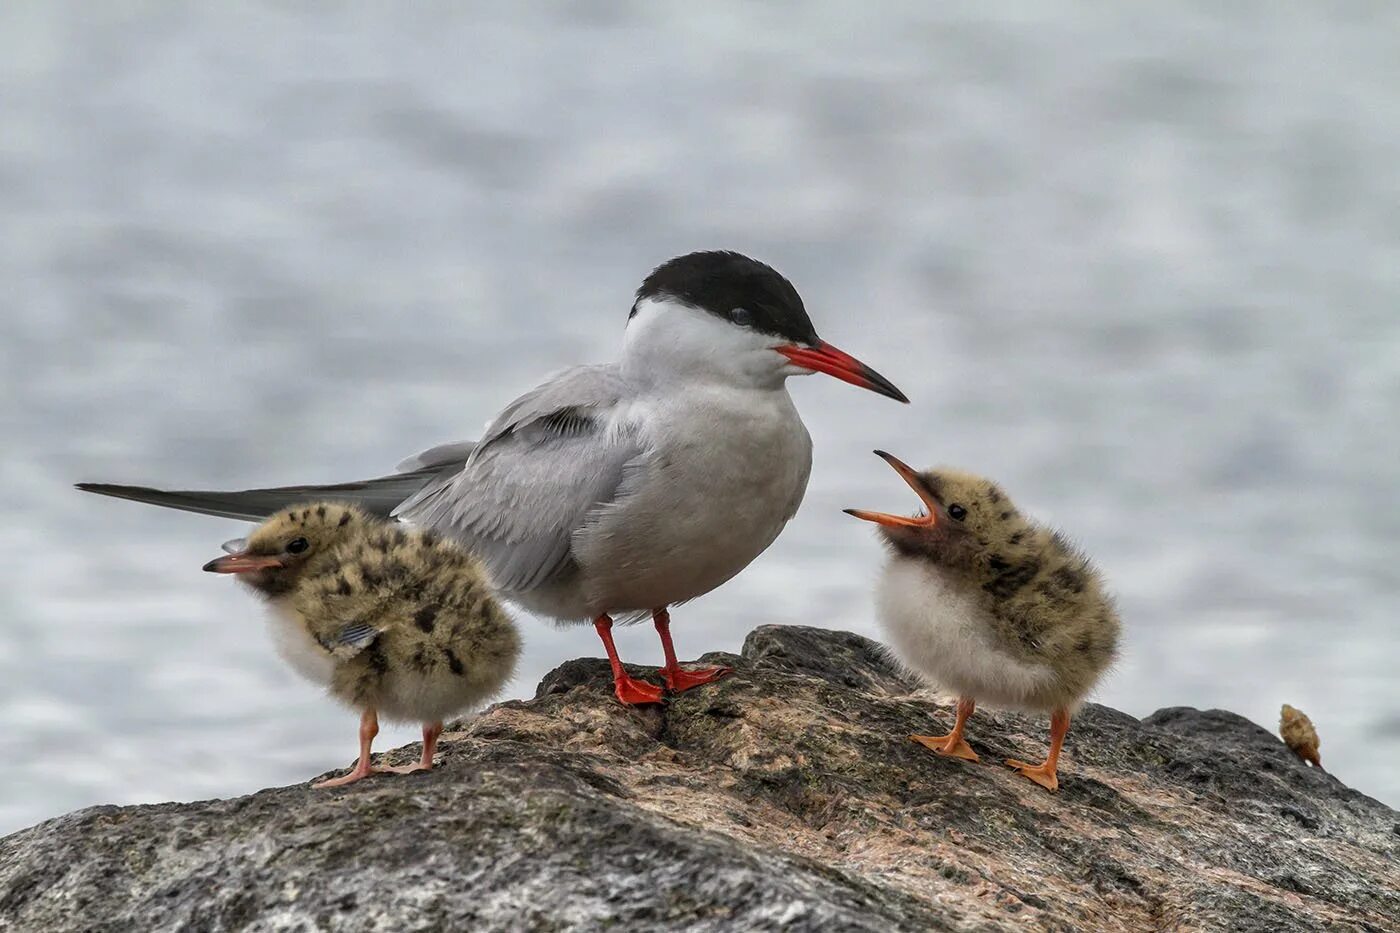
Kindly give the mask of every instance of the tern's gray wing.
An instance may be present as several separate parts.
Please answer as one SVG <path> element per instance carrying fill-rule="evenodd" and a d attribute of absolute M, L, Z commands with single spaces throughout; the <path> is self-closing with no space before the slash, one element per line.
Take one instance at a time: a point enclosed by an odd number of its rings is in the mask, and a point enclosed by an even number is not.
<path fill-rule="evenodd" d="M 484 434 L 476 443 L 474 454 L 478 455 L 492 444 L 508 436 L 527 432 L 533 426 L 541 426 L 550 434 L 588 433 L 588 421 L 606 413 L 621 400 L 626 385 L 615 363 L 583 365 L 567 368 L 552 375 L 542 384 L 508 404 L 488 426 Z"/>
<path fill-rule="evenodd" d="M 473 441 L 459 441 L 439 445 L 402 461 L 397 465 L 396 470 L 401 473 L 414 472 L 425 469 L 439 471 L 450 468 L 454 473 L 465 464 L 477 442 Z"/>
<path fill-rule="evenodd" d="M 569 368 L 507 406 L 472 451 L 466 465 L 456 476 L 430 485 L 394 511 L 396 516 L 415 525 L 433 528 L 465 544 L 485 562 L 496 585 L 504 590 L 527 591 L 555 579 L 571 569 L 573 536 L 594 510 L 624 497 L 645 464 L 644 450 L 635 433 L 615 424 L 614 413 L 626 385 L 614 365 Z"/>

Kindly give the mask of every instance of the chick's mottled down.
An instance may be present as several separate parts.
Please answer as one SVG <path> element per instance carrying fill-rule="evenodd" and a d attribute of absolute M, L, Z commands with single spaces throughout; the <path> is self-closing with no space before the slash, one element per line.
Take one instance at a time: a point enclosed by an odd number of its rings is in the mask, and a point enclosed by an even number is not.
<path fill-rule="evenodd" d="M 1059 749 L 1072 715 L 1116 657 L 1120 626 L 1114 605 L 1091 561 L 1057 532 L 1025 517 L 993 481 L 952 468 L 917 472 L 890 455 L 881 453 L 921 498 L 926 511 L 914 518 L 848 509 L 851 515 L 878 523 L 891 552 L 877 592 L 879 622 L 899 658 L 912 669 L 959 695 L 956 724 L 949 735 L 913 737 L 941 754 L 977 761 L 962 733 L 977 701 L 1052 715 L 1051 750 L 1042 765 L 1009 762 L 1029 778 L 1054 790 Z"/>
<path fill-rule="evenodd" d="M 420 768 L 431 768 L 433 750 L 444 719 L 477 706 L 495 695 L 511 677 L 520 652 L 519 636 L 513 622 L 492 596 L 480 565 L 465 551 L 437 537 L 373 518 L 351 505 L 314 503 L 287 509 L 270 517 L 245 540 L 231 543 L 233 552 L 206 565 L 207 571 L 233 574 L 270 601 L 274 639 L 280 654 L 303 676 L 326 687 L 333 697 L 362 712 L 360 761 L 352 773 L 332 783 L 347 783 L 372 773 L 369 750 L 380 716 L 424 723 L 424 753 Z"/>

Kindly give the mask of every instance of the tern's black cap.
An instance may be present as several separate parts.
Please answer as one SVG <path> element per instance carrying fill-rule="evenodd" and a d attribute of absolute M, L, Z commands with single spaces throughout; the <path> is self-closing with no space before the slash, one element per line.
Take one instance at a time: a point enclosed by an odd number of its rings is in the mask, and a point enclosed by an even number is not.
<path fill-rule="evenodd" d="M 636 301 L 667 296 L 706 311 L 726 321 L 805 345 L 816 345 L 820 340 L 797 291 L 785 277 L 766 264 L 733 251 L 701 251 L 677 257 L 659 266 L 646 278 L 637 292 Z"/>

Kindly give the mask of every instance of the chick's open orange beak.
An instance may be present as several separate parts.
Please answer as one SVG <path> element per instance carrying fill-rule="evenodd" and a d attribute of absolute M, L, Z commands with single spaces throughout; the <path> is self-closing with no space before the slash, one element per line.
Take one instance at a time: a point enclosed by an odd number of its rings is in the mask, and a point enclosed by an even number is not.
<path fill-rule="evenodd" d="M 907 404 L 909 399 L 886 378 L 859 360 L 823 340 L 814 347 L 793 344 L 775 347 L 776 351 L 800 367 L 827 374 L 846 382 Z"/>
<path fill-rule="evenodd" d="M 213 573 L 238 574 L 283 567 L 281 560 L 272 555 L 253 555 L 246 552 L 225 555 L 210 561 L 203 566 L 204 571 Z"/>
<path fill-rule="evenodd" d="M 876 450 L 875 454 L 885 460 L 917 494 L 924 505 L 927 514 L 919 516 L 903 516 L 877 512 L 845 508 L 844 512 L 860 519 L 891 527 L 931 527 L 936 524 L 936 516 L 939 506 L 926 489 L 917 472 L 894 456 L 884 451 Z"/>

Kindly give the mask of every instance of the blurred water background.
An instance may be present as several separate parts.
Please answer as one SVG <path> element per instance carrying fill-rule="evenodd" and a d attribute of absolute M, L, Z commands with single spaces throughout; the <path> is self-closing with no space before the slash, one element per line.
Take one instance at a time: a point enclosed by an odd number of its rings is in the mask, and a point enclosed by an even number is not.
<path fill-rule="evenodd" d="M 1031 510 L 1068 528 L 1102 564 L 1122 599 L 1128 650 L 1098 699 L 1141 716 L 1169 704 L 1232 708 L 1273 729 L 1283 700 L 1307 710 L 1322 734 L 1324 764 L 1353 786 L 1400 805 L 1400 628 L 1395 621 L 1400 527 L 1400 9 L 1391 4 L 1025 3 L 661 3 L 415 4 L 399 11 L 314 4 L 11 3 L 0 7 L 0 753 L 0 832 L 84 805 L 230 795 L 307 778 L 353 758 L 355 722 L 274 659 L 253 598 L 198 570 L 241 525 L 76 494 L 79 479 L 220 487 L 375 476 L 418 448 L 474 434 L 498 407 L 556 367 L 615 355 L 634 287 L 654 263 L 695 248 L 732 247 L 770 261 L 795 281 L 823 335 L 880 368 L 915 400 L 908 408 L 818 376 L 792 384 L 817 446 L 806 505 L 775 546 L 734 582 L 674 614 L 682 656 L 737 647 L 757 623 L 805 623 L 873 632 L 869 588 L 880 553 L 869 529 L 839 513 L 844 506 L 909 509 L 913 502 L 871 448 L 992 473 Z M 513 695 L 565 658 L 600 653 L 592 632 L 524 621 L 528 652 Z M 655 663 L 660 651 L 648 626 L 619 638 L 626 658 Z M 408 726 L 383 737 L 383 749 L 416 736 Z"/>

